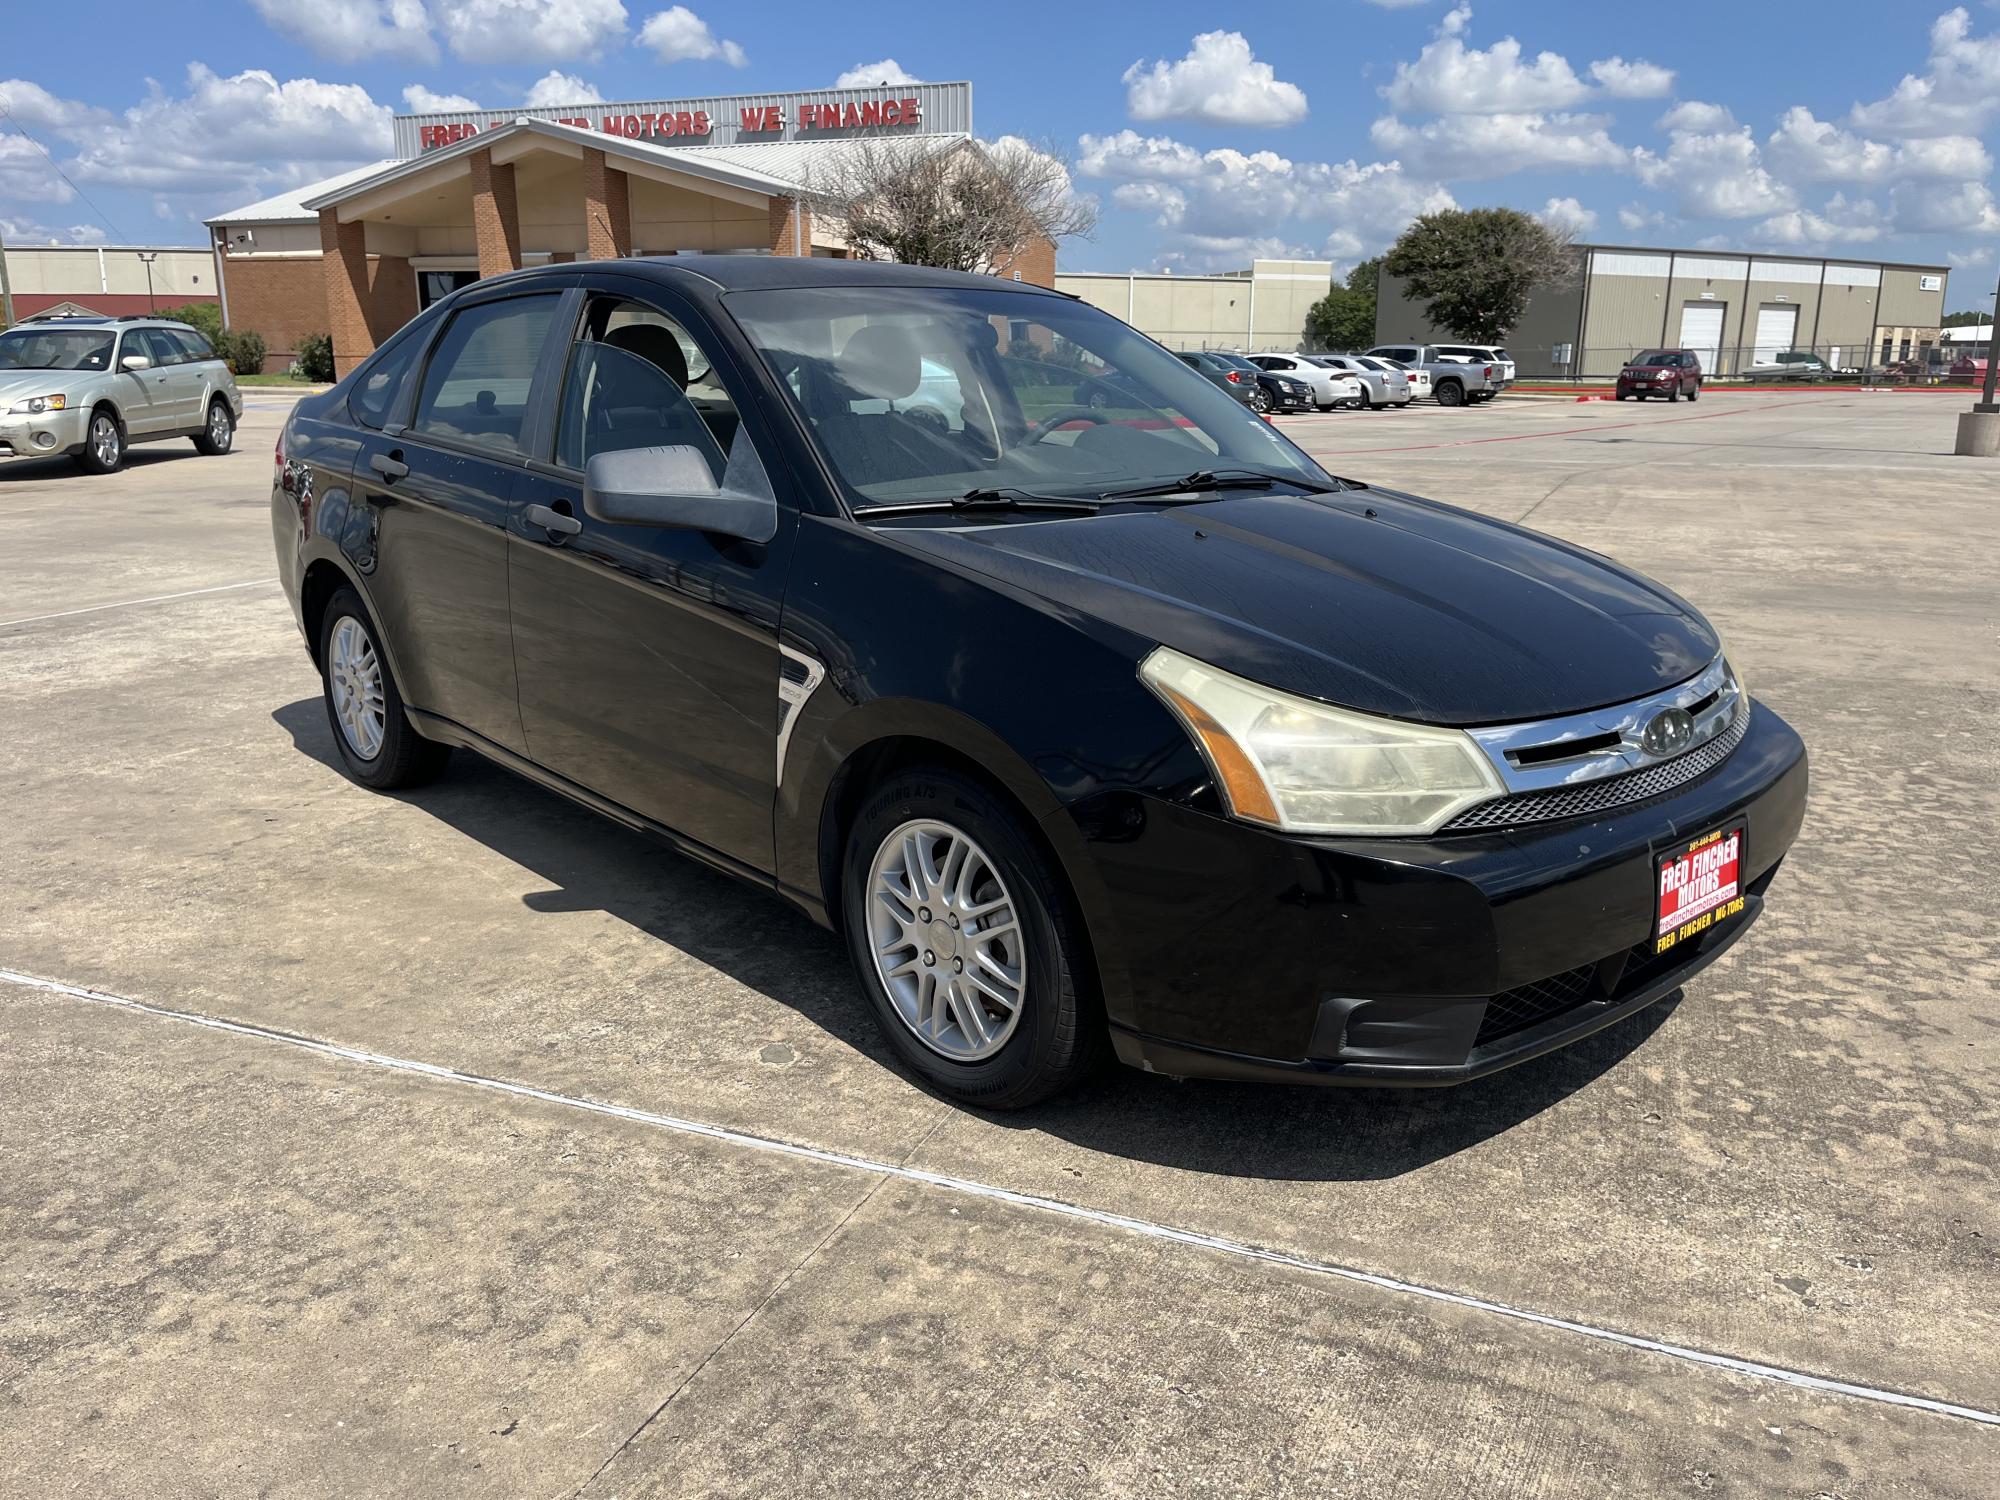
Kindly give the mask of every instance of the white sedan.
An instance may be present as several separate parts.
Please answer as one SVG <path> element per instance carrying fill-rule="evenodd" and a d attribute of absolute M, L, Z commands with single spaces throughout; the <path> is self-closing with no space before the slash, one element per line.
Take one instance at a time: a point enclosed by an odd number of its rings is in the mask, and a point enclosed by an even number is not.
<path fill-rule="evenodd" d="M 1367 392 L 1361 380 L 1349 374 L 1320 365 L 1300 355 L 1272 352 L 1248 356 L 1252 363 L 1269 372 L 1286 375 L 1305 382 L 1312 388 L 1315 407 L 1323 411 L 1342 405 L 1365 405 L 1368 399 Z"/>

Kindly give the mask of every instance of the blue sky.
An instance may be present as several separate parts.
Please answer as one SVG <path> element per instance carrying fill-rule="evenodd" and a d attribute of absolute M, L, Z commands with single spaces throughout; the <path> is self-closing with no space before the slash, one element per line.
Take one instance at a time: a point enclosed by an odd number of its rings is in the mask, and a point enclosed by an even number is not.
<path fill-rule="evenodd" d="M 1098 232 L 1061 250 L 1066 268 L 1210 270 L 1244 265 L 1253 254 L 1323 255 L 1344 263 L 1382 249 L 1411 216 L 1433 206 L 1507 204 L 1565 220 L 1597 242 L 1855 255 L 1952 265 L 1951 307 L 1990 307 L 2000 226 L 1991 179 L 2000 140 L 2000 3 L 1860 0 L 1750 4 L 1692 0 L 1666 11 L 1565 0 L 1312 0 L 1290 7 L 878 4 L 662 5 L 652 0 L 73 0 L 8 8 L 0 86 L 0 222 L 10 238 L 203 243 L 202 217 L 387 154 L 388 116 L 446 96 L 490 106 L 813 88 L 859 68 L 871 77 L 973 80 L 978 133 L 1051 142 L 1072 161 L 1075 185 L 1102 205 Z"/>

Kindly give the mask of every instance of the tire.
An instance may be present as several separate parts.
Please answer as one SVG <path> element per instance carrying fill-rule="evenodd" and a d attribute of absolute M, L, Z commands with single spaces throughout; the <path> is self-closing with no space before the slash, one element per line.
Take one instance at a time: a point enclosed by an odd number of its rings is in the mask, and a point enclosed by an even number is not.
<path fill-rule="evenodd" d="M 1668 393 L 1668 399 L 1670 404 L 1678 404 L 1681 399 L 1681 393 L 1677 386 Z"/>
<path fill-rule="evenodd" d="M 227 402 L 220 397 L 214 397 L 210 403 L 203 432 L 193 438 L 193 443 L 198 452 L 208 456 L 223 456 L 233 449 L 235 420 L 229 409 Z"/>
<path fill-rule="evenodd" d="M 1687 399 L 1691 402 L 1698 400 L 1700 387 L 1698 382 L 1687 391 Z"/>
<path fill-rule="evenodd" d="M 1622 402 L 1628 399 L 1627 393 L 1615 393 L 1615 400 L 1621 402 Z"/>
<path fill-rule="evenodd" d="M 1268 412 L 1271 408 L 1271 399 L 1260 385 L 1251 392 L 1249 405 L 1251 410 L 1260 414 Z"/>
<path fill-rule="evenodd" d="M 1099 1064 L 1106 1037 L 1104 1022 L 1078 971 L 1086 948 L 1065 885 L 1017 815 L 985 785 L 953 771 L 915 767 L 898 773 L 868 796 L 849 834 L 842 865 L 843 926 L 855 972 L 893 1049 L 905 1064 L 939 1092 L 970 1105 L 999 1111 L 1022 1108 L 1076 1084 Z M 1012 912 L 1011 934 L 975 951 L 953 905 L 976 908 L 998 899 L 997 890 L 1008 903 L 982 920 Z M 913 848 L 932 878 L 957 846 L 967 850 L 960 874 L 983 869 L 968 901 L 955 903 L 950 879 L 915 882 L 908 877 Z M 944 974 L 948 950 L 954 973 L 985 972 L 1018 998 L 1013 1010 Z M 968 1001 L 978 1006 L 971 1024 L 988 1032 L 975 1036 L 960 1017 Z M 1003 961 L 995 967 L 981 967 L 980 952 Z"/>
<path fill-rule="evenodd" d="M 328 721 L 344 773 L 363 786 L 385 791 L 418 785 L 436 778 L 449 758 L 451 748 L 423 738 L 409 721 L 375 627 L 356 591 L 343 587 L 329 601 L 321 622 L 318 651 Z M 353 702 L 357 688 L 364 688 L 372 675 L 374 694 L 364 694 L 351 719 L 344 719 L 342 704 Z M 379 703 L 379 715 L 366 713 L 367 696 Z M 359 632 L 359 641 L 344 632 L 350 628 Z M 336 637 L 342 662 L 336 662 Z"/>
<path fill-rule="evenodd" d="M 1444 407 L 1459 407 L 1465 403 L 1465 393 L 1461 384 L 1453 379 L 1437 383 L 1434 394 L 1437 404 Z"/>
<path fill-rule="evenodd" d="M 126 436 L 121 421 L 109 407 L 100 407 L 93 411 L 87 424 L 84 446 L 75 459 L 88 474 L 110 474 L 122 466 L 126 451 Z"/>

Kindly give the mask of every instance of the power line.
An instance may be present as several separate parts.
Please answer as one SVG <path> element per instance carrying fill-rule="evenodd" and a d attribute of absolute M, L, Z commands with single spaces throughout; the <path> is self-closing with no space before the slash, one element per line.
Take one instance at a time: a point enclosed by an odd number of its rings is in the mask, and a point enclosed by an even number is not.
<path fill-rule="evenodd" d="M 57 161 L 37 139 L 26 131 L 12 115 L 3 101 L 0 101 L 0 118 L 4 118 L 17 134 L 36 148 L 45 158 L 56 173 L 85 203 L 117 240 L 126 239 L 122 231 L 68 175 Z"/>

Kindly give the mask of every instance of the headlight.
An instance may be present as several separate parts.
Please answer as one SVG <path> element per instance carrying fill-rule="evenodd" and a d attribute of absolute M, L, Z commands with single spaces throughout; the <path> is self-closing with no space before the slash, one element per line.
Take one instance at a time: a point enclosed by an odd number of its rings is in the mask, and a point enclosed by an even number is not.
<path fill-rule="evenodd" d="M 1465 807 L 1505 794 L 1506 788 L 1488 759 L 1465 732 L 1363 715 L 1260 686 L 1160 646 L 1141 664 L 1140 677 L 1174 709 L 1203 750 L 1233 816 L 1293 832 L 1323 834 L 1428 834 Z"/>
<path fill-rule="evenodd" d="M 31 415 L 45 412 L 63 410 L 66 405 L 66 396 L 58 394 L 29 398 L 15 402 L 8 409 L 9 415 Z"/>

